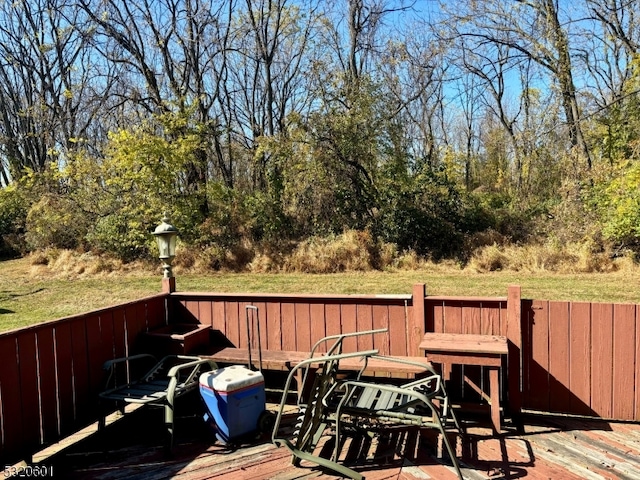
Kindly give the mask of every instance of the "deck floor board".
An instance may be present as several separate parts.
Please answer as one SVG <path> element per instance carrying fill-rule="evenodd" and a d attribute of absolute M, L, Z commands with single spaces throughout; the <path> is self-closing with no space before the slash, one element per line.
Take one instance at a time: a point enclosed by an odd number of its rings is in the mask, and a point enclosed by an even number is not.
<path fill-rule="evenodd" d="M 144 408 L 124 416 L 101 433 L 92 435 L 41 460 L 43 464 L 52 465 L 60 478 L 72 480 L 203 480 L 207 479 L 252 480 L 288 480 L 337 479 L 341 477 L 304 461 L 300 467 L 293 467 L 289 451 L 271 444 L 268 438 L 255 438 L 233 449 L 218 443 L 199 417 L 179 418 L 176 425 L 176 446 L 172 456 L 166 457 L 162 447 L 162 411 Z M 489 425 L 467 423 L 466 436 L 456 442 L 464 476 L 467 480 L 526 479 L 623 479 L 640 478 L 640 424 L 536 415 L 526 417 L 523 430 L 508 426 L 500 435 L 494 435 Z M 399 479 L 404 480 L 438 479 L 445 480 L 457 478 L 446 456 L 440 460 L 437 455 L 437 435 L 429 433 L 420 435 L 415 432 L 406 432 L 371 441 L 346 440 L 340 457 L 369 480 Z M 332 449 L 331 444 L 321 442 L 317 449 Z"/>

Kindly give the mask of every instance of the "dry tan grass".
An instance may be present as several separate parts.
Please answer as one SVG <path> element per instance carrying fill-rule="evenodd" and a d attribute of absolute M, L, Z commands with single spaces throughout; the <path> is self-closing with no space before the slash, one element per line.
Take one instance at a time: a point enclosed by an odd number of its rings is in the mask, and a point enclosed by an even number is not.
<path fill-rule="evenodd" d="M 466 265 L 452 260 L 435 263 L 412 252 L 399 252 L 394 245 L 374 241 L 368 232 L 348 231 L 340 235 L 322 238 L 313 238 L 300 243 L 289 251 L 277 251 L 240 244 L 231 249 L 211 247 L 204 250 L 197 250 L 181 245 L 173 264 L 176 275 L 193 274 L 205 274 L 213 272 L 276 273 L 301 273 L 324 274 L 346 272 L 389 271 L 423 271 L 441 273 L 466 271 L 475 273 L 498 272 L 514 272 L 533 273 L 544 272 L 565 274 L 635 272 L 640 270 L 632 255 L 620 256 L 613 255 L 612 251 L 590 242 L 562 244 L 551 240 L 543 244 L 513 245 L 502 245 L 495 243 L 477 248 Z M 153 275 L 160 270 L 159 262 L 135 262 L 127 263 L 101 255 L 64 250 L 52 249 L 33 253 L 29 256 L 30 274 L 33 278 L 79 278 Z"/>
<path fill-rule="evenodd" d="M 310 273 L 334 273 L 346 271 L 367 271 L 376 267 L 375 263 L 379 260 L 375 259 L 377 247 L 367 232 L 348 231 L 339 236 L 323 238 L 315 237 L 300 243 L 294 251 L 284 261 L 282 267 L 283 271 Z"/>
<path fill-rule="evenodd" d="M 71 250 L 50 249 L 31 253 L 28 258 L 30 265 L 30 275 L 35 278 L 45 278 L 49 277 L 69 279 L 114 277 L 123 275 L 132 276 L 143 276 L 154 272 L 159 266 L 140 261 L 126 263 L 121 260 L 88 252 L 79 252 Z"/>
<path fill-rule="evenodd" d="M 637 270 L 638 267 L 631 256 L 615 257 L 610 250 L 597 247 L 591 242 L 562 244 L 550 242 L 545 244 L 515 245 L 499 246 L 495 244 L 477 249 L 466 267 L 476 272 L 510 271 L 519 272 L 549 272 L 570 274 L 571 273 L 608 273 Z"/>
<path fill-rule="evenodd" d="M 550 270 L 551 266 L 557 269 L 562 265 L 554 255 L 555 263 L 539 252 L 534 260 L 529 249 L 514 248 L 497 256 L 496 249 L 487 249 L 485 261 L 498 259 L 493 271 L 478 272 L 480 264 L 474 263 L 464 268 L 456 262 L 434 263 L 422 260 L 413 254 L 397 255 L 395 268 L 392 264 L 384 270 L 357 271 L 325 274 L 314 274 L 278 271 L 255 273 L 246 272 L 238 273 L 213 272 L 210 268 L 195 272 L 197 254 L 187 263 L 193 271 L 188 273 L 185 267 L 177 265 L 175 269 L 179 291 L 245 292 L 310 294 L 345 293 L 363 294 L 410 293 L 415 283 L 426 283 L 429 295 L 478 296 L 503 296 L 510 284 L 522 285 L 523 298 L 581 301 L 601 301 L 640 304 L 640 292 L 631 286 L 640 283 L 640 270 L 631 257 L 601 260 L 605 255 L 590 256 L 585 253 L 582 261 L 577 254 L 563 267 L 567 271 L 588 270 L 606 273 L 557 273 Z M 161 270 L 159 260 L 150 264 L 121 264 L 115 261 L 75 252 L 42 252 L 27 258 L 0 262 L 0 302 L 4 311 L 0 322 L 0 331 L 75 314 L 159 293 Z M 187 257 L 187 251 L 180 250 L 176 263 Z M 516 255 L 528 256 L 529 260 L 513 261 Z M 495 272 L 496 265 L 503 265 L 503 271 Z M 255 256 L 252 265 L 264 260 Z"/>

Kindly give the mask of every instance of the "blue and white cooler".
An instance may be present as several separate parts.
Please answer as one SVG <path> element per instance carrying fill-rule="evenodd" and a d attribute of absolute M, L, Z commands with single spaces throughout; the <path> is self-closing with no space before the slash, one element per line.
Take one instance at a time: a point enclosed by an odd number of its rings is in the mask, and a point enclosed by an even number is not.
<path fill-rule="evenodd" d="M 260 429 L 261 417 L 265 411 L 266 405 L 264 378 L 261 372 L 253 371 L 243 365 L 234 365 L 204 373 L 200 376 L 199 381 L 200 392 L 208 411 L 205 417 L 206 421 L 214 420 L 216 431 L 216 435 L 222 442 L 227 443 L 256 431 Z"/>

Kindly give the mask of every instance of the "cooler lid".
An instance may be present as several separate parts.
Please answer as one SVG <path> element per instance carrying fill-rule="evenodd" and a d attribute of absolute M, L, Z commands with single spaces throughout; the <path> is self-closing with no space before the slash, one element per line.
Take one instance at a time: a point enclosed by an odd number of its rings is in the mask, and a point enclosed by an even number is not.
<path fill-rule="evenodd" d="M 253 371 L 242 365 L 234 365 L 204 373 L 199 377 L 200 384 L 219 392 L 231 392 L 264 382 L 264 378 L 261 372 Z"/>

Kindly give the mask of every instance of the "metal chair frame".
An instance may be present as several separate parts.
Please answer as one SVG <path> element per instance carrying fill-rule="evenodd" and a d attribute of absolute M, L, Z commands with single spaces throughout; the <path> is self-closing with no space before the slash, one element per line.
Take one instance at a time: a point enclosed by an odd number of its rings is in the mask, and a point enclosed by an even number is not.
<path fill-rule="evenodd" d="M 102 403 L 109 402 L 115 402 L 123 414 L 126 404 L 150 405 L 163 407 L 167 438 L 166 445 L 167 450 L 171 451 L 173 447 L 174 433 L 175 403 L 177 399 L 198 388 L 199 376 L 203 372 L 217 368 L 217 364 L 213 361 L 193 356 L 175 355 L 166 356 L 157 363 L 139 379 L 131 379 L 132 362 L 138 363 L 144 360 L 156 362 L 155 356 L 147 354 L 140 354 L 111 360 L 104 363 L 103 367 L 108 373 L 105 390 L 98 395 Z M 119 386 L 116 368 L 123 363 L 126 370 L 126 382 Z M 105 427 L 106 408 L 103 406 L 99 424 L 99 430 Z"/>
<path fill-rule="evenodd" d="M 355 480 L 364 479 L 363 475 L 337 461 L 345 425 L 350 425 L 348 419 L 357 420 L 350 424 L 356 425 L 363 420 L 386 426 L 416 426 L 420 428 L 435 428 L 440 432 L 448 454 L 459 478 L 463 478 L 455 453 L 447 437 L 445 428 L 450 422 L 461 432 L 460 426 L 454 413 L 448 404 L 448 398 L 441 377 L 430 364 L 378 355 L 378 349 L 351 353 L 341 353 L 344 339 L 355 336 L 387 332 L 381 329 L 326 337 L 314 344 L 310 357 L 296 365 L 290 372 L 285 383 L 283 397 L 277 414 L 271 442 L 289 449 L 293 455 L 292 462 L 297 466 L 301 460 L 310 461 Z M 377 358 L 422 367 L 428 373 L 426 377 L 398 386 L 362 381 L 362 375 L 370 358 Z M 292 380 L 300 369 L 304 369 L 303 382 L 308 388 L 299 388 L 298 399 L 299 414 L 293 440 L 278 437 L 278 432 Z M 328 425 L 335 429 L 335 445 L 331 458 L 324 458 L 313 454 L 314 450 Z M 353 379 L 338 379 L 339 364 L 342 359 L 359 357 L 363 359 L 363 366 Z M 320 344 L 335 341 L 322 356 L 315 354 Z M 315 374 L 312 385 L 310 377 Z"/>

